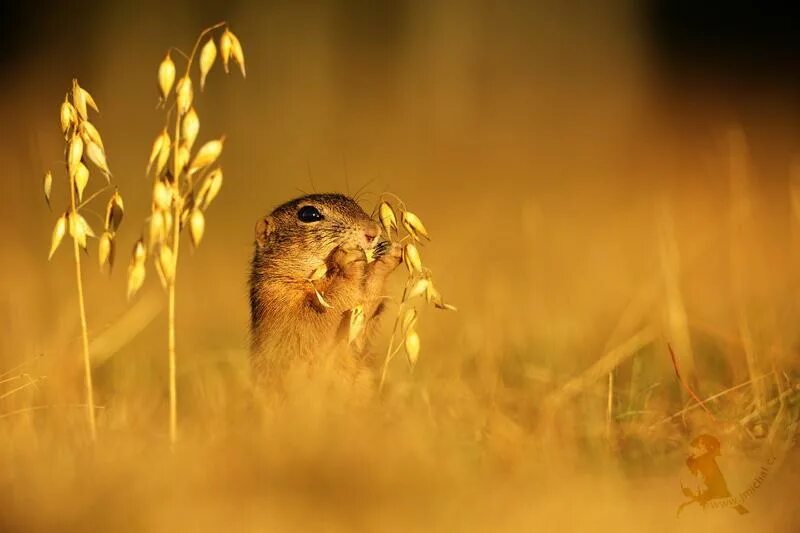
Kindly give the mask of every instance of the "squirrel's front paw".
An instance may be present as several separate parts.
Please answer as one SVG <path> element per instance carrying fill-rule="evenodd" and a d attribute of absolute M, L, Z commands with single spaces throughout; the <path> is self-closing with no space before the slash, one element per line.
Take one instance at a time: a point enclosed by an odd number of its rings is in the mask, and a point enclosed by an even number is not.
<path fill-rule="evenodd" d="M 337 248 L 330 256 L 329 267 L 335 272 L 341 273 L 346 279 L 357 279 L 363 277 L 365 272 L 366 262 L 362 250 L 349 250 L 341 248 Z"/>
<path fill-rule="evenodd" d="M 384 241 L 377 246 L 376 260 L 371 266 L 373 270 L 380 271 L 387 274 L 394 270 L 400 263 L 402 259 L 402 247 L 399 243 Z"/>

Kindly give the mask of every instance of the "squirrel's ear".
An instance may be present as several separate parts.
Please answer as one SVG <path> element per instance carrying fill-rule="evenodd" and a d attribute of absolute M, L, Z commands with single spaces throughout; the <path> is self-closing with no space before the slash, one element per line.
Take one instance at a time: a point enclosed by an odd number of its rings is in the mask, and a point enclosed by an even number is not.
<path fill-rule="evenodd" d="M 269 237 L 275 230 L 275 222 L 271 216 L 266 216 L 266 217 L 259 219 L 255 227 L 255 234 L 256 242 L 259 247 L 264 247 L 268 243 Z"/>

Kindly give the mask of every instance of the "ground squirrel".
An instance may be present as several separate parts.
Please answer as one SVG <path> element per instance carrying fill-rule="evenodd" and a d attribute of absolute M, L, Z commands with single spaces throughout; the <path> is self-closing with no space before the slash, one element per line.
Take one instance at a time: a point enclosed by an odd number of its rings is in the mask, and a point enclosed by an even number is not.
<path fill-rule="evenodd" d="M 383 289 L 386 278 L 401 262 L 401 246 L 381 239 L 381 227 L 352 199 L 342 194 L 311 194 L 284 203 L 258 222 L 249 284 L 251 312 L 251 362 L 256 380 L 272 380 L 279 377 L 295 361 L 314 364 L 331 357 L 343 357 L 362 364 L 369 364 L 368 338 L 383 307 Z M 366 321 L 365 333 L 353 343 L 348 343 L 350 311 L 362 304 Z M 312 284 L 308 278 L 324 264 L 327 269 L 325 275 Z M 322 296 L 322 302 L 315 292 L 315 288 Z"/>

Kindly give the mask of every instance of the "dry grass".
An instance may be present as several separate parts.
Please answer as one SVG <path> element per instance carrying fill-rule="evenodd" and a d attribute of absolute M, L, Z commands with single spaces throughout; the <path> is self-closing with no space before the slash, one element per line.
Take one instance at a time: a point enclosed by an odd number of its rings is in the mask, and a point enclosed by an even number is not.
<path fill-rule="evenodd" d="M 382 54 L 357 42 L 331 44 L 332 34 L 317 31 L 336 18 L 309 21 L 298 6 L 270 10 L 268 33 L 259 7 L 249 6 L 236 23 L 248 46 L 247 83 L 215 84 L 216 69 L 207 78 L 203 130 L 226 131 L 226 184 L 193 261 L 182 262 L 174 334 L 181 344 L 173 381 L 181 402 L 170 402 L 170 375 L 162 344 L 168 331 L 162 287 L 150 283 L 127 303 L 125 275 L 84 278 L 97 417 L 98 445 L 90 445 L 81 359 L 82 343 L 68 258 L 58 253 L 48 265 L 38 176 L 61 144 L 52 122 L 49 70 L 41 68 L 19 78 L 0 102 L 7 117 L 23 112 L 30 134 L 0 145 L 7 210 L 0 226 L 0 317 L 8 326 L 0 341 L 0 531 L 430 530 L 795 531 L 800 521 L 794 496 L 800 465 L 796 446 L 786 453 L 748 502 L 749 515 L 690 506 L 676 519 L 690 440 L 711 431 L 723 442 L 722 468 L 733 491 L 744 490 L 765 458 L 796 438 L 800 398 L 797 350 L 797 182 L 775 147 L 751 158 L 756 132 L 737 127 L 702 148 L 645 127 L 659 114 L 644 108 L 641 119 L 626 111 L 644 89 L 625 77 L 597 75 L 605 63 L 581 66 L 588 80 L 607 79 L 610 86 L 580 93 L 587 80 L 559 78 L 546 58 L 570 51 L 541 44 L 526 62 L 510 63 L 520 43 L 502 37 L 514 23 L 513 12 L 477 54 L 469 24 L 506 15 L 465 12 L 458 22 L 431 7 L 437 32 L 415 25 L 408 45 Z M 456 314 L 419 308 L 418 333 L 423 342 L 413 374 L 400 358 L 389 359 L 384 393 L 378 400 L 324 375 L 312 382 L 296 376 L 282 402 L 254 399 L 248 377 L 245 275 L 255 219 L 308 184 L 315 189 L 342 189 L 374 179 L 369 190 L 395 190 L 410 202 L 436 240 L 423 250 L 424 265 L 436 273 L 437 286 L 460 308 Z M 142 186 L 142 160 L 159 120 L 148 91 L 164 42 L 189 41 L 194 30 L 160 26 L 156 14 L 146 22 L 160 32 L 152 44 L 119 24 L 105 43 L 109 56 L 88 57 L 68 71 L 93 71 L 92 91 L 103 104 L 104 140 L 110 148 L 128 216 L 152 211 L 153 188 Z M 637 71 L 628 52 L 598 46 L 582 49 L 633 72 Z M 170 405 L 176 405 L 181 437 L 170 451 Z M 141 237 L 127 223 L 116 238 L 125 250 Z M 381 339 L 388 344 L 393 323 L 386 321 Z M 403 293 L 400 274 L 392 294 Z M 366 89 L 353 80 L 375 80 Z M 381 203 L 364 196 L 365 208 Z M 478 69 L 484 56 L 492 70 Z"/>

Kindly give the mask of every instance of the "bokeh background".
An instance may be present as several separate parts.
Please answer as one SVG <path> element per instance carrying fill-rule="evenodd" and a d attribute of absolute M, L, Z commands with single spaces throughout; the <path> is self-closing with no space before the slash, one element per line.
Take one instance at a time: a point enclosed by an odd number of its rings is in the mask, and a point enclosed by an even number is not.
<path fill-rule="evenodd" d="M 754 379 L 713 405 L 719 417 L 738 426 L 721 431 L 742 488 L 775 427 L 790 435 L 797 402 L 798 236 L 800 217 L 800 38 L 788 10 L 746 3 L 642 2 L 248 2 L 74 2 L 5 4 L 0 19 L 0 110 L 4 116 L 0 149 L 0 321 L 5 325 L 0 347 L 0 383 L 0 530 L 206 529 L 271 530 L 529 529 L 538 523 L 545 529 L 672 530 L 703 527 L 793 531 L 800 521 L 788 488 L 799 480 L 796 450 L 751 501 L 751 515 L 695 509 L 675 520 L 687 442 L 709 423 L 700 411 L 660 424 L 690 400 L 676 379 L 666 344 L 673 346 L 682 370 L 703 398 Z M 314 191 L 355 193 L 368 211 L 382 192 L 394 192 L 420 215 L 434 238 L 422 255 L 457 314 L 425 310 L 421 319 L 422 353 L 413 377 L 401 357 L 392 362 L 389 380 L 395 397 L 385 405 L 340 402 L 317 390 L 259 416 L 241 407 L 247 386 L 248 309 L 246 280 L 256 219 L 291 197 Z M 130 302 L 125 300 L 125 268 L 150 203 L 150 182 L 144 171 L 152 141 L 164 123 L 157 104 L 156 68 L 170 45 L 189 51 L 200 29 L 227 19 L 245 47 L 247 79 L 215 68 L 197 102 L 203 141 L 226 133 L 223 191 L 210 209 L 203 245 L 180 259 L 177 336 L 182 446 L 171 454 L 166 443 L 166 298 L 152 270 L 143 292 Z M 114 275 L 100 275 L 91 256 L 84 274 L 100 418 L 101 442 L 89 453 L 84 428 L 77 306 L 71 257 L 65 247 L 47 262 L 51 229 L 66 193 L 57 109 L 74 76 L 94 95 L 102 114 L 96 119 L 126 208 Z M 54 213 L 43 202 L 42 175 L 55 170 Z"/>

